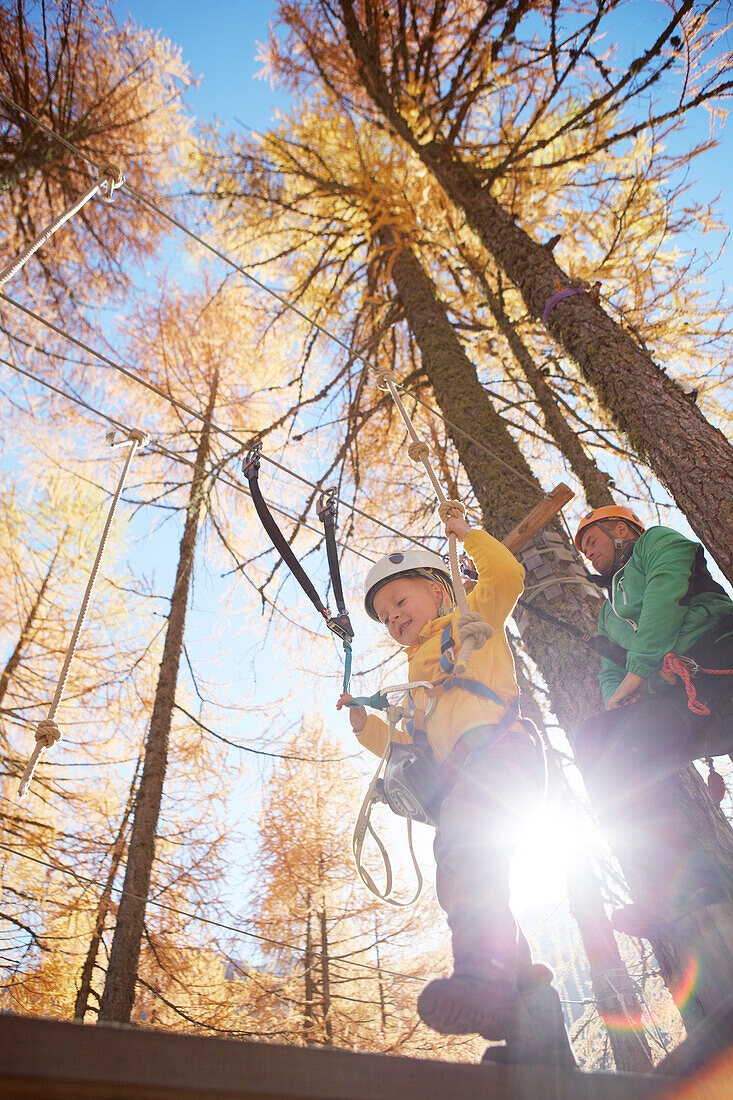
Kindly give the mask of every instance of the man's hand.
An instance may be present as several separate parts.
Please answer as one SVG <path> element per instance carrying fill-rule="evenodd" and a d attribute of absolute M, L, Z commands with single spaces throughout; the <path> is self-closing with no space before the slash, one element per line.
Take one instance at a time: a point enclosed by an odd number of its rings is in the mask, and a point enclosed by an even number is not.
<path fill-rule="evenodd" d="M 607 709 L 614 709 L 631 704 L 637 701 L 645 691 L 647 683 L 646 678 L 641 677 L 634 673 L 628 672 L 621 683 L 607 702 Z"/>
<path fill-rule="evenodd" d="M 349 718 L 353 731 L 359 734 L 366 724 L 368 716 L 365 707 L 349 707 Z M 336 710 L 341 710 L 344 706 L 348 706 L 353 697 L 349 693 L 344 693 L 339 698 L 336 705 Z"/>
<path fill-rule="evenodd" d="M 466 533 L 470 530 L 470 524 L 462 517 L 450 517 L 445 524 L 445 530 L 446 536 L 455 535 L 458 540 L 462 541 L 465 537 Z"/>

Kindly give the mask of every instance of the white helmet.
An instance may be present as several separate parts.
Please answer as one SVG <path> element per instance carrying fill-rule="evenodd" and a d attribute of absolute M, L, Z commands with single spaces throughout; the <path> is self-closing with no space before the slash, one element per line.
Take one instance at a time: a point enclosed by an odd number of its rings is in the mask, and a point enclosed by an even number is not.
<path fill-rule="evenodd" d="M 436 581 L 446 587 L 449 594 L 453 596 L 453 589 L 449 570 L 441 556 L 428 550 L 420 549 L 408 549 L 386 555 L 373 565 L 366 576 L 364 606 L 369 617 L 375 621 L 380 621 L 373 608 L 373 599 L 379 589 L 389 581 L 399 576 L 422 576 L 427 579 Z"/>

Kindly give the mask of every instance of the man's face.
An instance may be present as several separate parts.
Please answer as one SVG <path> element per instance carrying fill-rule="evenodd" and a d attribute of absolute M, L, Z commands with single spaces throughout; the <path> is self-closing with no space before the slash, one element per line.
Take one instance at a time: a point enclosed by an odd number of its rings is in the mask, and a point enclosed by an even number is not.
<path fill-rule="evenodd" d="M 421 632 L 427 623 L 438 616 L 444 595 L 440 585 L 422 577 L 398 577 L 378 589 L 373 601 L 374 611 L 393 639 L 403 646 L 411 646 L 417 644 Z"/>
<path fill-rule="evenodd" d="M 625 523 L 618 521 L 602 526 L 597 523 L 588 528 L 581 540 L 582 552 L 590 561 L 597 573 L 606 574 L 613 568 L 615 553 L 614 536 L 626 541 L 634 534 Z"/>

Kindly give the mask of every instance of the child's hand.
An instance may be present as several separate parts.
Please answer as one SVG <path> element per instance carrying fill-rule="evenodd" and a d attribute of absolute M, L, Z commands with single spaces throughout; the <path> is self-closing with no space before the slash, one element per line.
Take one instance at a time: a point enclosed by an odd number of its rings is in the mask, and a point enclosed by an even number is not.
<path fill-rule="evenodd" d="M 356 733 L 361 732 L 367 721 L 367 713 L 365 707 L 351 707 L 349 710 L 349 717 L 352 728 Z M 349 694 L 344 692 L 339 698 L 336 705 L 336 709 L 340 710 L 349 704 L 354 697 Z"/>
<path fill-rule="evenodd" d="M 468 522 L 462 517 L 451 517 L 446 521 L 445 526 L 446 536 L 455 535 L 461 542 L 465 537 L 470 528 Z"/>

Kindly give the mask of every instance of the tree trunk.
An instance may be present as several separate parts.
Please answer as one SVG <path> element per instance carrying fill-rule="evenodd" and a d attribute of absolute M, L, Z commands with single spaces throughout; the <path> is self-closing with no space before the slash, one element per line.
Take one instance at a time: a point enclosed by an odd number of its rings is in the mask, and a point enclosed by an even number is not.
<path fill-rule="evenodd" d="M 24 650 L 32 635 L 34 626 L 57 560 L 69 529 L 68 525 L 61 538 L 36 596 L 27 614 L 16 644 L 0 676 L 0 713 L 2 712 L 4 700 L 13 677 L 22 659 Z"/>
<path fill-rule="evenodd" d="M 632 981 L 620 954 L 612 928 L 604 909 L 600 885 L 594 873 L 591 861 L 577 853 L 569 870 L 567 885 L 570 908 L 579 930 L 589 963 L 591 980 L 596 1004 L 607 1029 L 616 1067 L 619 1071 L 645 1073 L 652 1069 L 652 1061 L 641 1018 L 641 1005 Z"/>
<path fill-rule="evenodd" d="M 669 491 L 728 579 L 733 583 L 733 450 L 723 434 L 711 425 L 680 388 L 588 294 L 582 293 L 556 304 L 546 320 L 547 329 L 596 394 L 601 405 L 627 439 L 635 452 Z M 378 44 L 360 29 L 352 0 L 339 0 L 346 35 L 365 90 L 395 131 L 417 154 L 453 202 L 465 213 L 468 223 L 497 264 L 518 289 L 532 317 L 541 319 L 548 300 L 558 291 L 571 285 L 570 279 L 555 261 L 550 251 L 533 240 L 492 197 L 477 170 L 460 159 L 456 151 L 437 136 L 421 143 L 400 110 L 379 61 Z"/>
<path fill-rule="evenodd" d="M 382 247 L 393 249 L 391 273 L 404 313 L 420 348 L 423 366 L 442 413 L 460 431 L 448 427 L 462 464 L 480 504 L 487 529 L 501 538 L 537 503 L 539 486 L 500 416 L 492 406 L 456 334 L 434 285 L 411 250 L 396 240 L 388 227 L 377 230 Z M 603 707 L 597 680 L 597 658 L 584 646 L 528 615 L 522 634 L 523 642 L 547 685 L 554 713 L 570 739 L 582 720 Z M 733 835 L 717 823 L 713 805 L 703 784 L 695 783 L 691 767 L 659 784 L 657 797 L 667 797 L 729 878 L 733 873 Z M 666 983 L 672 988 L 679 986 L 696 945 L 685 941 L 684 933 L 673 929 L 651 941 Z M 567 585 L 553 601 L 553 612 L 591 633 L 595 631 L 595 610 L 577 585 Z M 647 902 L 646 885 L 634 866 L 633 857 L 625 858 L 623 868 L 636 902 Z M 568 574 L 568 567 L 558 562 L 553 575 Z M 691 998 L 688 1012 L 697 1011 Z M 483 448 L 472 441 L 480 437 Z"/>
<path fill-rule="evenodd" d="M 218 373 L 216 369 L 212 382 L 204 422 L 197 449 L 171 607 L 146 747 L 142 776 L 136 802 L 125 877 L 99 1015 L 99 1021 L 129 1022 L 134 1000 L 137 970 L 167 761 L 168 743 L 174 704 L 199 521 L 203 505 L 207 461 L 210 449 L 210 426 L 217 397 Z"/>
<path fill-rule="evenodd" d="M 546 429 L 555 442 L 581 484 L 588 504 L 592 509 L 614 504 L 609 487 L 610 478 L 585 451 L 576 433 L 572 430 L 559 406 L 555 395 L 536 364 L 532 355 L 520 336 L 514 324 L 506 313 L 500 300 L 481 271 L 474 270 L 474 274 L 478 279 L 489 308 L 499 330 L 504 337 L 515 359 L 527 381 L 543 414 Z"/>
<path fill-rule="evenodd" d="M 96 911 L 95 922 L 90 944 L 80 978 L 80 985 L 75 1004 L 74 1019 L 83 1021 L 88 1009 L 97 957 L 111 903 L 112 891 L 119 866 L 125 850 L 125 835 L 134 805 L 140 766 L 142 759 L 140 755 L 137 763 L 130 787 L 127 803 L 113 844 L 109 869 Z"/>
<path fill-rule="evenodd" d="M 303 1026 L 303 1040 L 306 1046 L 312 1046 L 314 1042 L 314 1021 L 315 985 L 313 971 L 315 963 L 312 940 L 312 920 L 311 897 L 309 890 L 307 898 L 306 942 L 304 956 L 304 994 L 305 1000 Z"/>
<path fill-rule="evenodd" d="M 579 851 L 567 873 L 567 890 L 569 907 L 577 926 L 589 964 L 591 983 L 596 1004 L 606 1027 L 617 1070 L 625 1072 L 648 1072 L 652 1067 L 652 1060 L 645 1034 L 641 1025 L 641 1003 L 618 948 L 613 931 L 605 911 L 600 884 L 594 873 L 591 861 Z M 549 799 L 565 806 L 574 803 L 575 796 L 565 781 L 561 768 L 548 743 L 543 716 L 537 702 L 521 658 L 514 653 L 523 714 L 532 719 L 541 732 L 547 752 Z"/>
<path fill-rule="evenodd" d="M 320 925 L 321 994 L 322 1016 L 324 1028 L 324 1044 L 333 1045 L 333 1030 L 330 1012 L 331 1005 L 330 986 L 330 963 L 327 924 L 325 901 L 319 915 Z"/>

